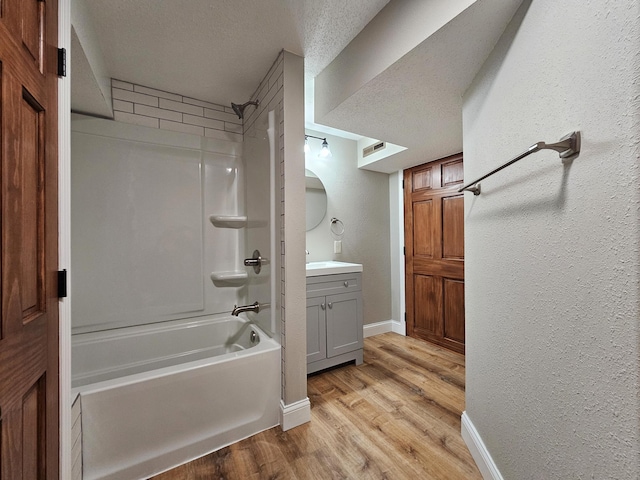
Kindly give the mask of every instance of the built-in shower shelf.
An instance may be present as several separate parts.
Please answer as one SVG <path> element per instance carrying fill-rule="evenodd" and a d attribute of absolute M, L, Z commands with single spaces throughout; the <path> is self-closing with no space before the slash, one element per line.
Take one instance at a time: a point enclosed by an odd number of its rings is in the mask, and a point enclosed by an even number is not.
<path fill-rule="evenodd" d="M 245 216 L 214 215 L 210 215 L 209 219 L 214 226 L 224 228 L 236 228 L 234 229 L 242 228 L 247 226 L 247 217 Z"/>
<path fill-rule="evenodd" d="M 211 273 L 210 277 L 215 286 L 222 287 L 235 287 L 244 285 L 246 282 L 248 277 L 247 272 L 237 272 L 215 272 Z"/>

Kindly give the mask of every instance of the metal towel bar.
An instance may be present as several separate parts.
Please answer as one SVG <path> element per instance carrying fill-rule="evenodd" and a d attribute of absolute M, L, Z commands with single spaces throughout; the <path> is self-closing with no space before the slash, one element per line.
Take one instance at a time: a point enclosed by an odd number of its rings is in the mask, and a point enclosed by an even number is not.
<path fill-rule="evenodd" d="M 459 189 L 458 192 L 469 191 L 474 193 L 475 196 L 480 195 L 481 191 L 480 181 L 494 174 L 520 160 L 531 154 L 545 149 L 549 149 L 557 151 L 561 159 L 573 157 L 579 154 L 581 141 L 580 135 L 580 131 L 575 131 L 561 138 L 559 142 L 550 144 L 543 142 L 538 142 L 530 146 L 527 150 L 501 166 L 495 169 L 474 181 L 467 184 Z"/>

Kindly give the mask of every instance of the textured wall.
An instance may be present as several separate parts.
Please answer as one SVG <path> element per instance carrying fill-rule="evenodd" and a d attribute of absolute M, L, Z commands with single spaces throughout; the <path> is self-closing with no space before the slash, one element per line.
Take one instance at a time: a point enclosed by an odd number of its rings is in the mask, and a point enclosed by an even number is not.
<path fill-rule="evenodd" d="M 536 141 L 554 142 L 574 128 L 583 131 L 583 149 L 578 159 L 564 165 L 553 151 L 538 153 L 482 182 L 482 196 L 465 195 L 467 355 L 467 412 L 505 479 L 600 478 L 640 478 L 639 319 L 640 283 L 638 240 L 640 236 L 639 135 L 640 8 L 637 0 L 602 0 L 597 2 L 526 0 L 464 98 L 465 178 L 472 179 L 503 163 Z"/>
<path fill-rule="evenodd" d="M 306 368 L 306 303 L 305 266 L 305 207 L 304 158 L 303 148 L 304 142 L 304 63 L 303 58 L 289 52 L 283 51 L 284 87 L 282 137 L 283 152 L 282 163 L 282 188 L 283 210 L 282 225 L 283 231 L 282 254 L 283 269 L 282 280 L 282 308 L 283 334 L 282 341 L 284 365 L 283 389 L 284 393 L 283 400 L 286 406 L 307 399 Z"/>
<path fill-rule="evenodd" d="M 321 224 L 306 234 L 306 247 L 310 254 L 307 261 L 333 260 L 358 263 L 363 264 L 363 310 L 364 324 L 391 320 L 391 288 L 389 214 L 389 182 L 387 174 L 357 169 L 357 142 L 308 130 L 307 134 L 327 138 L 332 154 L 331 158 L 317 158 L 322 141 L 309 139 L 311 150 L 305 157 L 306 167 L 315 173 L 323 182 L 327 195 L 327 213 Z M 334 254 L 334 239 L 330 232 L 330 220 L 333 216 L 339 219 L 344 223 L 345 232 L 342 238 L 342 254 Z"/>

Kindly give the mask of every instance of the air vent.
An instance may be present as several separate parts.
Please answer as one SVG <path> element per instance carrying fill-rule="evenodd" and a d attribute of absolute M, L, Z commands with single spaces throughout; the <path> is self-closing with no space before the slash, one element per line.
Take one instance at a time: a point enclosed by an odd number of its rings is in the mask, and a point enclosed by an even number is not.
<path fill-rule="evenodd" d="M 372 154 L 381 150 L 385 149 L 386 145 L 386 142 L 382 141 L 383 142 L 378 142 L 363 149 L 363 157 L 366 157 Z"/>

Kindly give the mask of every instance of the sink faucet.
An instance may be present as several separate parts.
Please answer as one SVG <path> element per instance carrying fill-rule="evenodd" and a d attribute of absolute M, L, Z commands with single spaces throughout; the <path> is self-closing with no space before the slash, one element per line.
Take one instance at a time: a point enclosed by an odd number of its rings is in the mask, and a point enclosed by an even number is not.
<path fill-rule="evenodd" d="M 250 305 L 240 306 L 234 305 L 234 307 L 230 315 L 237 316 L 241 313 L 250 311 L 258 313 L 260 310 L 260 305 L 257 301 Z"/>

